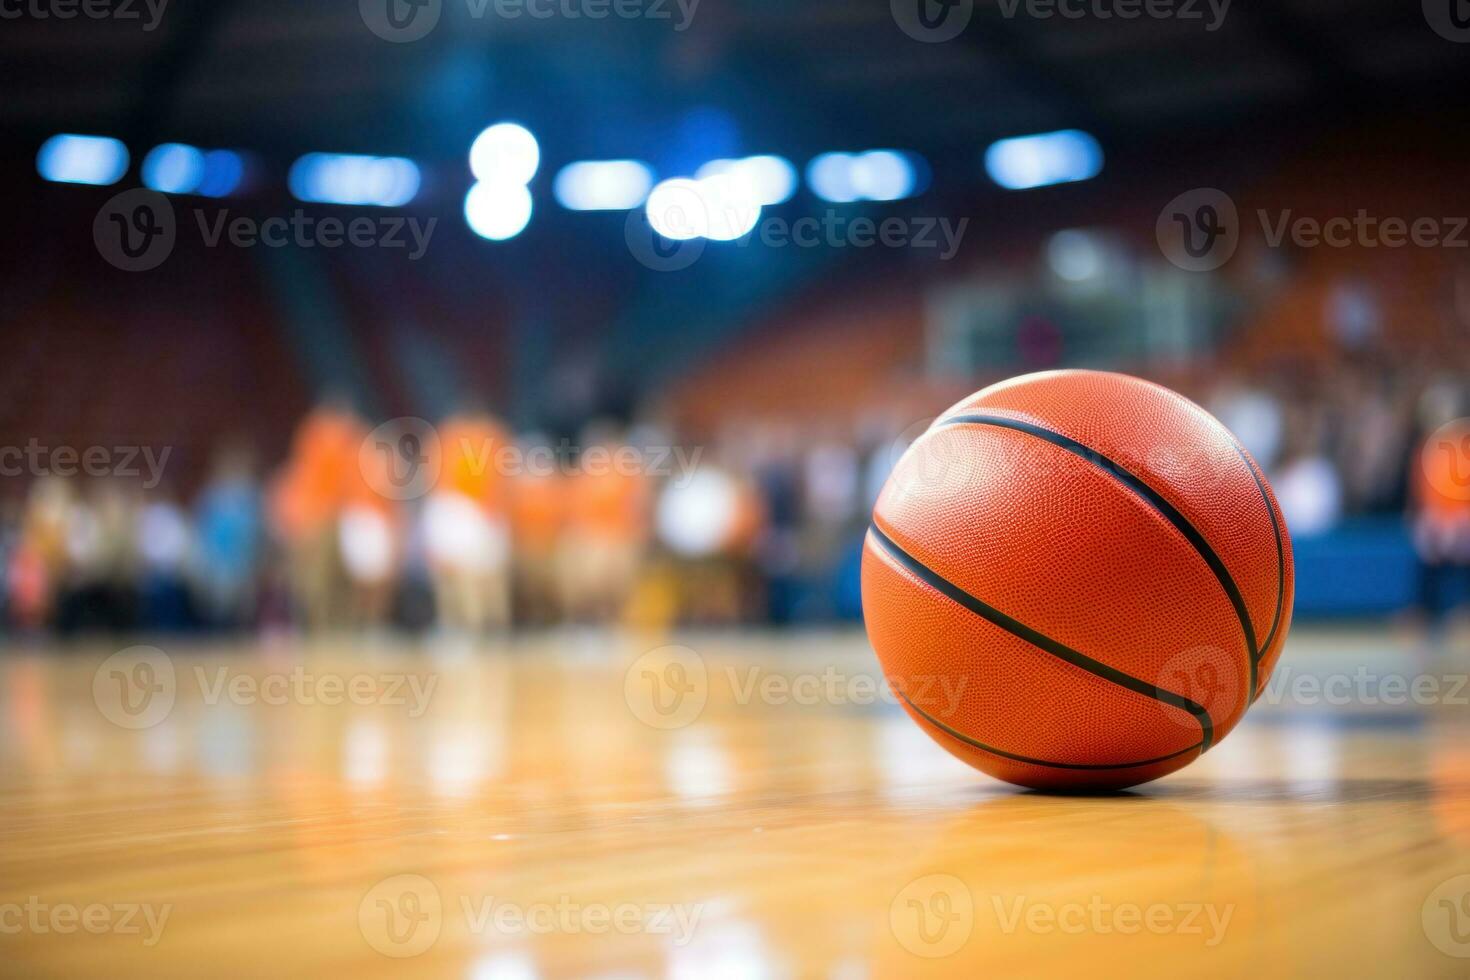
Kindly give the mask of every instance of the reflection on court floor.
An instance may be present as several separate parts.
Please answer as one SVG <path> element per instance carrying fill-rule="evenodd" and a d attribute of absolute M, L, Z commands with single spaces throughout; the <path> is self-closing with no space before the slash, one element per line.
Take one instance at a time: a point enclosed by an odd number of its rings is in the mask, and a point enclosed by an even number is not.
<path fill-rule="evenodd" d="M 1464 653 L 1423 647 L 1396 635 L 1300 631 L 1276 679 L 1237 733 L 1183 772 L 1120 797 L 1056 797 L 1023 792 L 980 776 L 942 752 L 893 705 L 861 634 L 640 636 L 566 632 L 503 644 L 197 646 L 14 652 L 1 662 L 0 948 L 6 972 L 174 976 L 244 972 L 377 975 L 408 969 L 457 976 L 873 977 L 1010 975 L 1044 967 L 1129 975 L 1224 974 L 1365 970 L 1391 960 L 1420 975 L 1460 975 L 1470 949 L 1470 714 Z"/>

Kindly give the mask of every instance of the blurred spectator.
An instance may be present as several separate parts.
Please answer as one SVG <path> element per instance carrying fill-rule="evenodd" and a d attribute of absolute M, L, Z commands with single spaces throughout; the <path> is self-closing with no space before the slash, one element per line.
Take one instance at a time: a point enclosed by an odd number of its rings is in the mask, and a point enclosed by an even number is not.
<path fill-rule="evenodd" d="M 567 619 L 580 622 L 607 622 L 622 614 L 633 588 L 647 539 L 650 495 L 644 457 L 633 447 L 626 445 L 609 423 L 595 423 L 586 428 L 579 453 L 568 481 L 566 523 L 558 545 L 557 565 L 561 606 Z"/>
<path fill-rule="evenodd" d="M 438 428 L 441 461 L 438 480 L 424 507 L 425 544 L 440 623 L 453 629 L 480 632 L 488 627 L 505 628 L 511 619 L 511 545 L 509 480 L 503 472 L 507 451 L 515 448 L 504 428 L 487 414 L 475 412 L 448 418 Z"/>
<path fill-rule="evenodd" d="M 194 565 L 202 613 L 209 623 L 226 627 L 236 627 L 248 624 L 256 606 L 256 572 L 261 562 L 262 540 L 260 492 L 250 454 L 240 449 L 226 449 L 217 456 L 211 476 L 200 495 L 195 514 L 197 544 Z"/>
<path fill-rule="evenodd" d="M 1331 460 L 1321 449 L 1321 419 L 1312 415 L 1288 443 L 1284 461 L 1271 480 L 1286 524 L 1293 539 L 1303 539 L 1322 534 L 1332 529 L 1341 519 L 1343 500 L 1341 479 Z"/>
<path fill-rule="evenodd" d="M 358 462 L 367 428 L 342 401 L 331 399 L 312 411 L 299 425 L 290 454 L 272 489 L 272 524 L 285 549 L 292 596 L 297 610 L 307 627 L 318 630 L 341 625 L 345 618 L 345 574 L 338 538 L 349 478 L 361 479 Z M 359 540 L 352 547 L 362 549 L 365 545 Z M 362 560 L 371 563 L 372 555 L 364 555 Z"/>
<path fill-rule="evenodd" d="M 1458 386 L 1442 382 L 1426 391 L 1419 406 L 1422 424 L 1429 436 L 1411 462 L 1412 498 L 1411 517 L 1415 547 L 1419 558 L 1419 596 L 1421 608 L 1431 623 L 1437 623 L 1457 599 L 1470 598 L 1470 425 L 1462 421 L 1458 427 L 1452 425 L 1447 433 L 1442 427 L 1463 415 L 1466 405 Z"/>
<path fill-rule="evenodd" d="M 540 433 L 515 436 L 482 410 L 453 415 L 438 426 L 437 478 L 422 499 L 399 500 L 402 461 L 368 439 L 369 425 L 340 400 L 326 400 L 301 420 L 286 458 L 264 494 L 250 454 L 228 448 L 218 455 L 189 512 L 167 487 L 147 490 L 117 477 L 38 477 L 4 515 L 0 536 L 6 621 L 24 629 L 174 629 L 191 626 L 329 629 L 441 625 L 470 633 L 516 625 L 623 620 L 643 624 L 822 621 L 856 614 L 856 557 L 874 498 L 903 447 L 924 427 L 877 399 L 844 415 L 731 417 L 706 445 L 662 422 L 644 421 L 625 432 L 608 421 L 588 425 L 579 444 L 553 445 Z M 1420 564 L 1419 594 L 1426 611 L 1438 617 L 1470 576 L 1470 516 L 1457 494 L 1443 492 L 1457 457 L 1420 451 L 1441 422 L 1466 414 L 1465 381 L 1451 357 L 1386 346 L 1389 338 L 1348 331 L 1361 344 L 1307 361 L 1283 360 L 1277 374 L 1224 375 L 1205 400 L 1261 463 L 1272 482 L 1293 537 L 1304 544 L 1360 517 L 1407 510 Z M 1336 316 L 1352 321 L 1361 297 L 1343 293 Z"/>
<path fill-rule="evenodd" d="M 187 579 L 187 573 L 193 547 L 192 532 L 187 515 L 170 492 L 158 490 L 139 509 L 135 539 L 138 555 L 140 576 L 138 585 L 140 626 L 147 631 L 174 631 L 191 627 L 195 621 Z"/>

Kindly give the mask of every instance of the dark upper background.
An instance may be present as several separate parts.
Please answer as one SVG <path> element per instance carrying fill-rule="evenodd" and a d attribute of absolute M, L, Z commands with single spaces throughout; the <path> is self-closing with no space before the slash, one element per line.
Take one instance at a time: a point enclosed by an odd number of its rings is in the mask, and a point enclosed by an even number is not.
<path fill-rule="evenodd" d="M 931 301 L 937 290 L 978 281 L 1033 282 L 1054 233 L 1082 227 L 1116 241 L 1137 275 L 1163 265 L 1152 232 L 1164 203 L 1193 187 L 1222 187 L 1242 204 L 1319 215 L 1467 215 L 1464 176 L 1470 49 L 1430 30 L 1420 3 L 1361 0 L 1236 0 L 1215 32 L 1199 20 L 1013 16 L 982 0 L 961 37 L 930 45 L 904 35 L 884 0 L 702 0 L 685 31 L 672 19 L 473 18 L 468 3 L 446 0 L 438 27 L 415 43 L 387 43 L 368 30 L 355 2 L 171 0 L 153 31 L 140 20 L 36 18 L 28 7 L 0 23 L 0 201 L 1 442 L 172 445 L 179 489 L 198 486 L 218 445 L 244 437 L 270 467 L 285 455 L 295 424 L 326 391 L 348 393 L 368 422 L 406 413 L 437 418 L 470 400 L 487 404 L 518 428 L 572 434 L 594 416 L 661 420 L 678 438 L 718 444 L 735 424 L 796 426 L 804 441 L 851 438 L 875 410 L 909 423 L 962 392 L 1020 368 L 1092 363 L 1153 375 L 1216 407 L 1243 386 L 1274 401 L 1284 427 L 1272 479 L 1303 478 L 1311 504 L 1318 458 L 1337 470 L 1339 507 L 1329 524 L 1403 511 L 1412 446 L 1426 431 L 1418 401 L 1444 371 L 1464 382 L 1466 259 L 1460 250 L 1251 250 L 1209 279 L 1228 296 L 1207 338 L 1186 350 L 1098 354 L 1066 346 L 936 370 Z M 622 213 L 567 213 L 550 198 L 551 175 L 571 160 L 637 157 L 672 177 L 708 158 L 770 152 L 803 164 L 820 151 L 898 146 L 928 160 L 933 183 L 917 198 L 848 212 L 971 222 L 954 261 L 907 249 L 716 247 L 681 273 L 649 271 L 628 253 Z M 150 147 L 169 140 L 248 153 L 251 181 L 235 197 L 186 204 L 254 216 L 385 212 L 299 204 L 285 190 L 290 162 L 310 150 L 403 155 L 420 162 L 425 186 L 401 214 L 440 219 L 427 257 L 410 263 L 401 252 L 206 248 L 185 240 L 161 269 L 132 275 L 105 264 L 92 242 L 92 218 L 114 192 L 139 184 L 138 164 Z M 462 217 L 468 144 L 487 124 L 507 118 L 529 126 L 542 145 L 532 223 L 513 241 L 492 244 L 469 234 Z M 981 154 L 997 138 L 1075 126 L 1096 135 L 1107 160 L 1100 176 L 1083 183 L 1010 193 L 987 180 Z M 131 149 L 132 168 L 113 188 L 47 184 L 36 175 L 36 148 L 58 131 L 116 136 Z M 1374 447 L 1377 489 L 1354 489 L 1353 462 L 1381 428 L 1400 435 Z M 769 213 L 793 218 L 831 212 L 805 189 Z M 1344 341 L 1343 309 L 1370 323 L 1370 341 Z M 1363 391 L 1380 390 L 1383 416 L 1354 421 L 1344 409 L 1375 404 Z"/>

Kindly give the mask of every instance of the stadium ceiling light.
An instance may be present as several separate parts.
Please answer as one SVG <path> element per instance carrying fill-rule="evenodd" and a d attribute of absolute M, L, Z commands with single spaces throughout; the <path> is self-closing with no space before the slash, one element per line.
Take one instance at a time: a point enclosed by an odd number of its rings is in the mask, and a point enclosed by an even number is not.
<path fill-rule="evenodd" d="M 1088 180 L 1101 172 L 1104 154 L 1097 140 L 1088 133 L 1073 129 L 1004 139 L 993 143 L 985 152 L 985 166 L 988 174 L 999 186 L 1012 190 L 1030 189 L 1057 184 Z"/>
<path fill-rule="evenodd" d="M 877 149 L 858 153 L 823 153 L 808 164 L 807 181 L 817 196 L 832 203 L 850 203 L 858 201 L 891 201 L 913 196 L 919 189 L 919 165 L 923 162 L 916 155 L 903 151 L 888 149 Z"/>
<path fill-rule="evenodd" d="M 612 210 L 626 210 L 636 207 L 647 199 L 654 182 L 653 170 L 646 164 L 635 160 L 606 160 L 602 161 L 581 161 L 570 164 L 557 173 L 553 185 L 553 193 L 560 204 L 567 209 L 579 211 Z"/>
<path fill-rule="evenodd" d="M 204 176 L 204 153 L 196 147 L 177 143 L 165 143 L 154 147 L 145 157 L 142 164 L 141 173 L 144 185 L 156 191 L 171 194 L 182 194 L 191 193 L 198 187 Z"/>
<path fill-rule="evenodd" d="M 789 199 L 795 192 L 798 181 L 796 168 L 791 162 L 779 156 L 764 154 L 744 158 L 712 160 L 698 169 L 696 178 L 701 179 L 721 175 L 730 177 L 746 188 L 745 193 L 758 204 L 764 206 L 777 205 Z"/>
<path fill-rule="evenodd" d="M 528 188 L 523 184 L 504 181 L 478 181 L 469 189 L 464 202 L 464 215 L 469 227 L 480 237 L 494 241 L 504 241 L 519 235 L 527 226 L 532 216 L 533 202 Z"/>
<path fill-rule="evenodd" d="M 762 207 L 752 194 L 749 185 L 736 180 L 730 174 L 718 173 L 701 179 L 679 178 L 663 181 L 653 188 L 644 207 L 650 225 L 661 237 L 675 242 L 700 238 L 718 242 L 733 241 L 744 236 L 754 229 L 760 218 Z"/>
<path fill-rule="evenodd" d="M 71 134 L 58 134 L 46 140 L 39 149 L 37 157 L 37 171 L 47 181 L 105 186 L 115 183 L 126 173 L 131 158 L 123 142 L 111 137 Z"/>
<path fill-rule="evenodd" d="M 170 194 L 194 194 L 210 197 L 223 197 L 237 189 L 243 176 L 243 161 L 238 153 L 230 150 L 203 150 L 186 144 L 167 143 L 154 147 L 144 158 L 141 169 L 144 184 L 151 189 Z"/>
<path fill-rule="evenodd" d="M 539 168 L 540 156 L 539 144 L 532 133 L 521 125 L 510 122 L 502 122 L 489 127 L 479 134 L 471 146 L 469 157 L 470 170 L 476 179 L 482 181 L 496 181 L 508 184 L 528 184 Z"/>
<path fill-rule="evenodd" d="M 322 153 L 309 153 L 297 159 L 290 168 L 288 182 L 292 195 L 300 200 L 317 203 L 395 207 L 409 203 L 417 194 L 421 181 L 419 167 L 412 161 L 404 158 Z"/>

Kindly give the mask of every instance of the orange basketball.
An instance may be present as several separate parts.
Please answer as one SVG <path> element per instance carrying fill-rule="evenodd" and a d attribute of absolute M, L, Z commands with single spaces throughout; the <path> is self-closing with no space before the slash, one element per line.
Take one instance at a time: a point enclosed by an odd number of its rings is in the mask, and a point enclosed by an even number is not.
<path fill-rule="evenodd" d="M 1290 621 L 1294 583 L 1291 547 L 1279 508 L 1262 472 L 1226 428 L 1199 406 L 1159 385 L 1121 374 L 1070 370 L 1027 375 L 989 387 L 950 408 L 905 452 L 880 495 L 864 547 L 862 587 L 867 632 L 899 703 L 941 746 L 976 768 L 1010 782 L 1044 789 L 1116 789 L 1152 780 L 1185 766 L 1228 734 L 1263 689 L 1280 652 Z"/>

